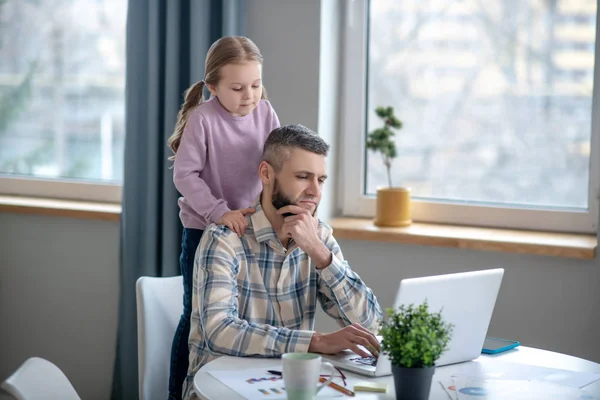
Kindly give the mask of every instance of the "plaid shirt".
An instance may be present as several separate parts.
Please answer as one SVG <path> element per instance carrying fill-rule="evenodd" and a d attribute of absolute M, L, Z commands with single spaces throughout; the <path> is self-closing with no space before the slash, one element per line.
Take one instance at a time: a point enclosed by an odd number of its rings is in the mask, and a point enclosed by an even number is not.
<path fill-rule="evenodd" d="M 225 226 L 209 225 L 204 233 L 195 257 L 191 323 L 189 342 L 190 350 L 188 375 L 183 388 L 185 398 L 194 398 L 193 377 L 202 366 L 221 355 L 267 357 L 276 357 L 288 352 L 307 352 L 313 334 L 317 298 L 325 312 L 337 320 L 341 327 L 357 322 L 374 332 L 378 330 L 382 312 L 375 296 L 346 262 L 329 226 L 319 220 L 318 235 L 333 255 L 331 265 L 318 271 L 306 253 L 290 240 L 288 249 L 284 248 L 258 202 L 255 213 L 248 217 L 248 227 L 244 236 L 240 238 Z"/>

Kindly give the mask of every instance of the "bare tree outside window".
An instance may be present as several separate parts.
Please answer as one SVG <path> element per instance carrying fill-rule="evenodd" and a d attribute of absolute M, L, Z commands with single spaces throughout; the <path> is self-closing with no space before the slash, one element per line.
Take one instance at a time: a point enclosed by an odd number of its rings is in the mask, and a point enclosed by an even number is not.
<path fill-rule="evenodd" d="M 123 175 L 125 57 L 125 31 L 127 0 L 0 0 L 0 173 L 5 175 L 120 183 Z"/>
<path fill-rule="evenodd" d="M 402 0 L 371 0 L 369 7 L 367 133 L 379 124 L 374 109 L 381 105 L 392 105 L 403 122 L 403 133 L 397 140 L 398 155 L 393 168 L 393 181 L 412 188 L 413 197 L 434 200 L 581 209 L 588 208 L 592 103 L 596 25 L 596 0 Z M 366 193 L 372 194 L 387 182 L 386 172 L 376 154 L 368 151 L 366 161 Z"/>

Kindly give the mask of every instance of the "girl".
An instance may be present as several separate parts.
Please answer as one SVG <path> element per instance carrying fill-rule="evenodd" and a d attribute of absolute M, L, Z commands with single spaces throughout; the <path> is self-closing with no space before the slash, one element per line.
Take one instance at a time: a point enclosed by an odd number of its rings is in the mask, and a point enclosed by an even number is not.
<path fill-rule="evenodd" d="M 184 286 L 183 312 L 172 345 L 170 378 L 169 383 L 169 399 L 181 399 L 182 387 L 188 369 L 188 343 L 192 296 L 194 256 L 203 231 L 208 224 L 215 223 L 224 224 L 241 237 L 248 225 L 245 216 L 255 210 L 247 207 L 254 202 L 261 190 L 257 169 L 261 159 L 263 145 L 269 133 L 280 125 L 277 115 L 266 98 L 266 93 L 262 84 L 262 66 L 263 58 L 257 46 L 248 38 L 236 36 L 222 38 L 213 43 L 205 57 L 205 79 L 193 85 L 185 92 L 185 100 L 179 113 L 175 130 L 168 143 L 174 153 L 174 182 L 177 189 L 182 195 L 178 202 L 180 207 L 180 218 L 184 227 L 180 263 Z M 207 101 L 203 101 L 203 90 L 206 85 L 212 96 Z"/>

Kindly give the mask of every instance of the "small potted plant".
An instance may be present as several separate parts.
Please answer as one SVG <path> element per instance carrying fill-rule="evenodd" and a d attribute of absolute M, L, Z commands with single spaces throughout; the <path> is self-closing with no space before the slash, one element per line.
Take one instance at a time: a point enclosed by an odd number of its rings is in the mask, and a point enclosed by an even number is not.
<path fill-rule="evenodd" d="M 443 320 L 441 312 L 430 312 L 427 300 L 416 307 L 412 304 L 400 306 L 397 311 L 387 308 L 388 319 L 383 321 L 380 333 L 382 337 L 381 352 L 389 357 L 391 361 L 397 400 L 428 400 L 433 375 L 435 370 L 435 362 L 447 348 L 452 335 L 453 326 Z"/>
<path fill-rule="evenodd" d="M 373 131 L 368 134 L 366 145 L 367 149 L 381 153 L 387 173 L 388 183 L 388 187 L 378 188 L 377 193 L 377 202 L 375 224 L 379 226 L 406 226 L 412 223 L 410 212 L 410 189 L 403 187 L 393 187 L 391 173 L 392 162 L 397 157 L 397 151 L 394 139 L 395 131 L 402 128 L 402 123 L 394 114 L 394 108 L 389 107 L 377 107 L 375 111 L 377 115 L 384 121 L 384 126 Z"/>

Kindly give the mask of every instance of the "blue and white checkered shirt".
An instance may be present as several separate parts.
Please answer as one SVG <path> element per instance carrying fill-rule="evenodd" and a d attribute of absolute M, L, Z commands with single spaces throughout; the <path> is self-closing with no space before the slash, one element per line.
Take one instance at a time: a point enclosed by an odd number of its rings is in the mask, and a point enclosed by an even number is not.
<path fill-rule="evenodd" d="M 194 398 L 193 378 L 199 368 L 221 355 L 276 357 L 288 352 L 307 352 L 313 333 L 317 299 L 326 313 L 334 317 L 342 327 L 356 322 L 376 333 L 382 313 L 375 296 L 346 262 L 329 226 L 319 220 L 318 235 L 333 255 L 331 265 L 318 271 L 305 252 L 291 241 L 288 250 L 283 246 L 258 202 L 255 213 L 248 217 L 249 225 L 242 239 L 223 225 L 211 225 L 205 230 L 195 257 L 195 262 L 190 335 L 189 339 L 190 351 L 188 375 L 183 388 L 185 399 Z"/>

